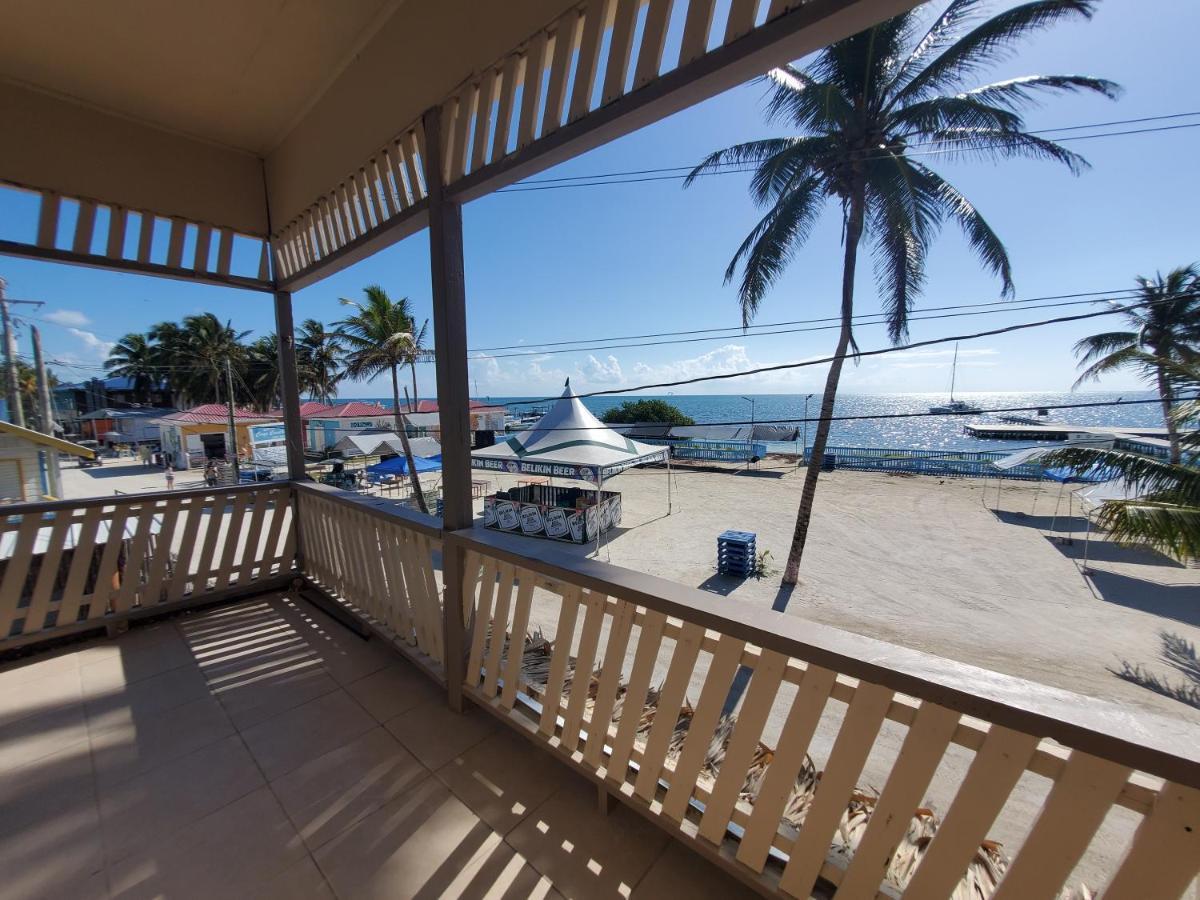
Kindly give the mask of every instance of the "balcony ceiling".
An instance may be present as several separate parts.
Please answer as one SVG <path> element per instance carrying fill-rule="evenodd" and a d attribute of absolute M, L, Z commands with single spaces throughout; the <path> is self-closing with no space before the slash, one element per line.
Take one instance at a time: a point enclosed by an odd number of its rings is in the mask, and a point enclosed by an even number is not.
<path fill-rule="evenodd" d="M 274 221 L 293 216 L 473 73 L 489 65 L 570 6 L 569 0 L 514 0 L 500 4 L 460 0 L 214 0 L 197 4 L 135 0 L 89 3 L 60 0 L 8 0 L 0 30 L 0 107 L 10 139 L 0 144 L 0 181 L 238 228 L 254 235 L 267 232 L 262 186 L 265 159 Z"/>

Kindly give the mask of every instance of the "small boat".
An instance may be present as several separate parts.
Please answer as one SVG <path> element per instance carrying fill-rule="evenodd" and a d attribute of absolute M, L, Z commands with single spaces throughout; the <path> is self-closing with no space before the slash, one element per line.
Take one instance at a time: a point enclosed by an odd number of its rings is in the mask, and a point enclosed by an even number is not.
<path fill-rule="evenodd" d="M 983 412 L 980 408 L 961 400 L 955 400 L 954 393 L 957 364 L 958 344 L 956 341 L 954 352 L 949 402 L 945 405 L 933 406 L 928 409 L 931 414 L 971 414 Z"/>

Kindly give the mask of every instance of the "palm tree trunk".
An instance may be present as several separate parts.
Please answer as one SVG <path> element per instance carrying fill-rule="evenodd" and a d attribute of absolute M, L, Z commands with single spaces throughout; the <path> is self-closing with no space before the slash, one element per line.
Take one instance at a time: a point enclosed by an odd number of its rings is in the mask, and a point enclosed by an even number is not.
<path fill-rule="evenodd" d="M 810 459 L 807 467 L 792 541 L 782 581 L 787 585 L 795 585 L 799 578 L 799 568 L 809 528 L 818 480 L 831 425 L 831 419 L 845 356 L 850 346 L 852 334 L 853 296 L 857 251 L 863 228 L 865 205 L 864 191 L 858 190 L 852 195 L 846 225 L 840 332 L 835 357 L 828 372 L 820 409 L 820 418 L 816 426 Z"/>
<path fill-rule="evenodd" d="M 1157 371 L 1157 383 L 1166 426 L 1169 445 L 1169 461 L 1177 466 L 1181 461 L 1181 449 L 1178 429 L 1173 419 L 1172 412 L 1174 398 L 1173 392 L 1161 366 Z"/>
<path fill-rule="evenodd" d="M 417 379 L 415 365 L 415 357 L 410 361 L 409 365 L 412 377 L 412 399 L 411 397 L 412 408 L 409 412 L 416 412 L 418 399 L 417 388 Z"/>
<path fill-rule="evenodd" d="M 421 512 L 428 514 L 428 510 L 415 467 L 414 460 L 408 439 L 406 425 L 403 415 L 400 411 L 399 388 L 398 381 L 397 366 L 393 365 L 391 369 L 393 391 L 395 427 L 400 438 L 408 469 L 411 486 L 419 508 Z"/>

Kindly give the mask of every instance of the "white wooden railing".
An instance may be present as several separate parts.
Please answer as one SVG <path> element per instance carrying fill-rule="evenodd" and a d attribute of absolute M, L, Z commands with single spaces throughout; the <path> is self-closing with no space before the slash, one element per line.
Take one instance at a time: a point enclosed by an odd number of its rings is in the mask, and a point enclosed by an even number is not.
<path fill-rule="evenodd" d="M 444 536 L 462 542 L 466 555 L 467 621 L 473 620 L 466 677 L 466 694 L 551 748 L 615 796 L 638 808 L 736 874 L 788 896 L 807 897 L 821 879 L 839 898 L 884 896 L 1017 898 L 1083 896 L 1103 886 L 1107 897 L 1178 897 L 1200 870 L 1200 729 L 762 610 L 751 610 L 693 589 L 557 551 L 551 547 L 478 529 Z M 1086 887 L 1072 873 L 1114 808 L 1137 814 L 1123 856 L 1090 861 Z M 1012 853 L 991 841 L 990 831 L 1007 803 L 1033 803 L 1031 831 Z M 969 756 L 951 782 L 940 822 L 924 800 L 950 753 Z M 884 756 L 880 792 L 865 787 L 864 766 Z M 808 756 L 818 739 L 832 743 L 819 776 Z M 745 692 L 732 715 L 722 714 L 737 683 Z M 902 735 L 882 740 L 884 724 Z"/>
<path fill-rule="evenodd" d="M 6 506 L 0 532 L 0 650 L 219 598 L 279 585 L 291 577 L 295 552 L 295 531 L 291 523 L 291 488 L 286 482 L 224 488 Z"/>

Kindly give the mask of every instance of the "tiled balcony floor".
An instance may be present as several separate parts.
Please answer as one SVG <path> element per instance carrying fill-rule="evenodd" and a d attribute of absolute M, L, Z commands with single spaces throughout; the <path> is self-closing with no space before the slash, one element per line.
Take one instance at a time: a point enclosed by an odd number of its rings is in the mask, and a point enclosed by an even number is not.
<path fill-rule="evenodd" d="M 0 670 L 0 894 L 6 898 L 281 897 L 741 897 L 746 889 L 623 806 L 602 817 L 593 786 L 479 710 L 457 717 L 433 683 L 379 642 L 363 640 L 303 602 L 272 596 L 146 625 L 113 640 L 99 639 L 9 663 Z"/>

